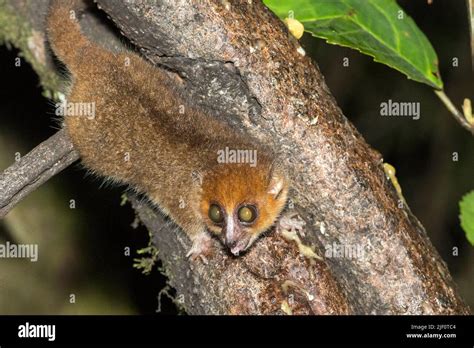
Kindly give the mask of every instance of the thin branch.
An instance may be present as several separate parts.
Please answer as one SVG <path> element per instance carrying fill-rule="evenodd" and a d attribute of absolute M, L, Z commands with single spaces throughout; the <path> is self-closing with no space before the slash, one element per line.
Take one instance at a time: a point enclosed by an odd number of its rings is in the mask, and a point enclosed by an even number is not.
<path fill-rule="evenodd" d="M 474 135 L 474 125 L 468 121 L 470 116 L 472 119 L 472 115 L 469 115 L 469 111 L 466 111 L 467 107 L 463 107 L 464 114 L 460 112 L 445 93 L 443 90 L 434 90 L 435 94 L 439 97 L 448 110 L 454 117 L 457 122 L 463 127 Z"/>
<path fill-rule="evenodd" d="M 471 58 L 472 68 L 474 72 L 474 1 L 472 0 L 466 0 L 468 17 L 470 33 Z"/>
<path fill-rule="evenodd" d="M 64 130 L 61 130 L 47 140 L 41 143 L 18 161 L 5 170 L 0 176 L 0 218 L 2 218 L 18 203 L 24 198 L 52 177 L 67 167 L 79 158 L 78 154 L 73 148 L 71 141 Z"/>

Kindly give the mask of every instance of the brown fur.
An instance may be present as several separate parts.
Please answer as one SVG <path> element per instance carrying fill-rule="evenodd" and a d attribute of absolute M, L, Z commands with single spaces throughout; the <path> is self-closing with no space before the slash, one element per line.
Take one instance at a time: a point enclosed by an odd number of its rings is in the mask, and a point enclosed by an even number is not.
<path fill-rule="evenodd" d="M 76 18 L 71 18 L 71 10 L 77 7 L 77 1 L 53 0 L 48 19 L 48 33 L 51 46 L 58 57 L 68 68 L 72 76 L 72 86 L 67 97 L 68 102 L 95 102 L 95 118 L 91 119 L 81 116 L 64 116 L 64 124 L 86 167 L 101 175 L 120 183 L 125 183 L 144 193 L 180 226 L 195 241 L 198 235 L 204 233 L 207 225 L 216 232 L 207 216 L 209 200 L 221 200 L 230 211 L 240 201 L 252 201 L 259 205 L 261 213 L 254 229 L 248 230 L 249 234 L 259 234 L 271 226 L 284 206 L 288 187 L 287 178 L 281 170 L 276 171 L 272 180 L 272 152 L 244 136 L 238 134 L 230 128 L 202 111 L 188 106 L 175 90 L 170 79 L 165 73 L 149 64 L 133 52 L 112 53 L 89 41 L 81 32 Z M 257 149 L 258 163 L 254 169 L 248 165 L 217 164 L 217 150 L 227 147 L 235 149 Z M 284 187 L 284 193 L 277 198 L 268 193 L 269 187 L 277 182 Z M 202 181 L 193 179 L 193 173 L 200 173 Z M 180 113 L 180 106 L 184 108 L 184 113 Z"/>

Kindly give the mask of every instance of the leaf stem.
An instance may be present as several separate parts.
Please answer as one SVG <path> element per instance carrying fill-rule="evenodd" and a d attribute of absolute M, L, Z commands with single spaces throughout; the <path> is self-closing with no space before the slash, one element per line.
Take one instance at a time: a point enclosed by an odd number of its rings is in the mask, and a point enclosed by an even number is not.
<path fill-rule="evenodd" d="M 443 90 L 434 90 L 435 93 L 458 122 L 462 126 L 469 131 L 474 135 L 474 123 L 470 122 L 473 118 L 471 110 L 470 114 L 467 107 L 464 108 L 464 114 L 460 112 L 445 93 Z M 469 104 L 465 102 L 465 105 Z"/>

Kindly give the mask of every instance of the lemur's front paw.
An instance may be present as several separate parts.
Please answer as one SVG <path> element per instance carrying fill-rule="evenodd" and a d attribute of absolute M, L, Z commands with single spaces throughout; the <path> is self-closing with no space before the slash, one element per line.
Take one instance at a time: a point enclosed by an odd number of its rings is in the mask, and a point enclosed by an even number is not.
<path fill-rule="evenodd" d="M 277 227 L 280 231 L 284 230 L 292 232 L 301 232 L 306 224 L 306 222 L 299 216 L 297 212 L 292 211 L 286 213 L 281 216 L 278 222 Z"/>
<path fill-rule="evenodd" d="M 204 231 L 193 238 L 193 243 L 191 248 L 186 255 L 193 262 L 197 260 L 198 258 L 202 260 L 203 263 L 207 264 L 208 262 L 207 257 L 212 256 L 212 239 L 210 235 L 205 231 Z"/>

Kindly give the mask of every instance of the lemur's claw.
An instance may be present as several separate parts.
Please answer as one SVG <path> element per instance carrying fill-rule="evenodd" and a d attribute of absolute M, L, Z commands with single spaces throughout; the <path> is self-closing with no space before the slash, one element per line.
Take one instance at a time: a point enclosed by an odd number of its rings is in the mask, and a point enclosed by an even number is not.
<path fill-rule="evenodd" d="M 298 213 L 294 212 L 288 212 L 290 213 L 283 214 L 279 220 L 278 224 L 278 228 L 289 231 L 294 232 L 299 232 L 303 230 L 306 223 L 304 220 L 299 217 Z"/>
<path fill-rule="evenodd" d="M 193 239 L 193 243 L 191 248 L 186 255 L 191 261 L 195 262 L 199 258 L 205 264 L 209 263 L 206 257 L 212 255 L 212 240 L 210 236 L 209 236 L 207 232 L 203 232 L 197 236 Z"/>

